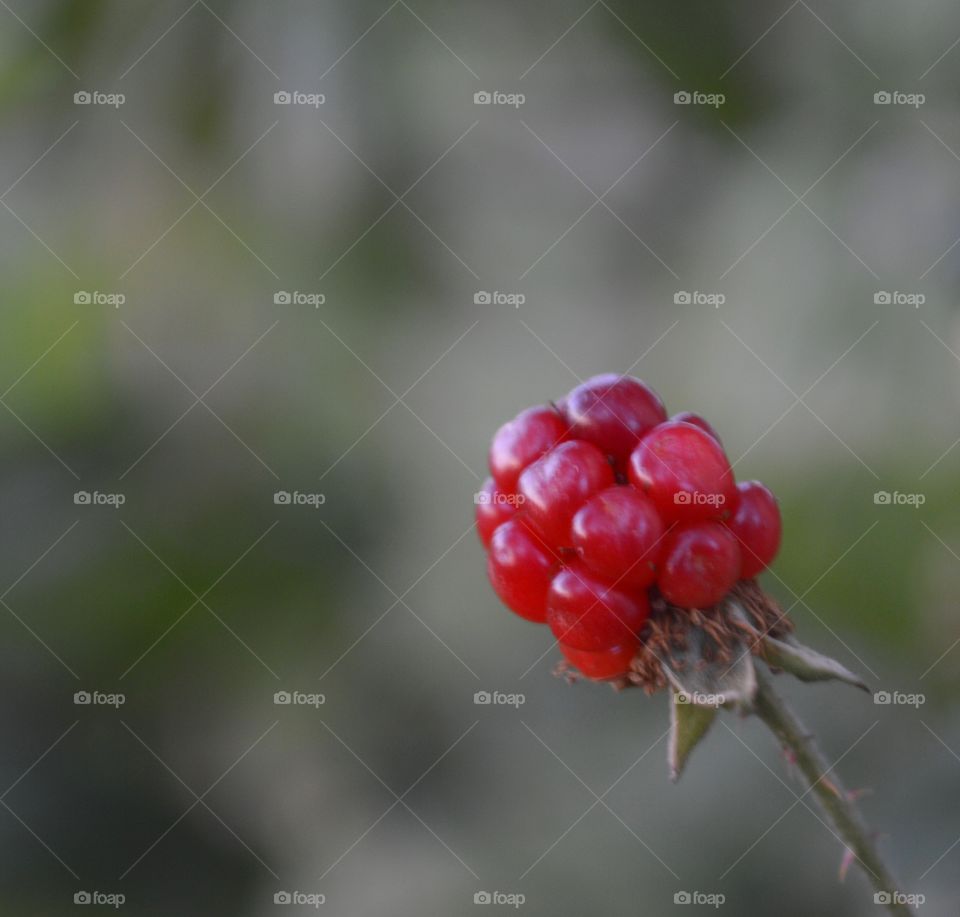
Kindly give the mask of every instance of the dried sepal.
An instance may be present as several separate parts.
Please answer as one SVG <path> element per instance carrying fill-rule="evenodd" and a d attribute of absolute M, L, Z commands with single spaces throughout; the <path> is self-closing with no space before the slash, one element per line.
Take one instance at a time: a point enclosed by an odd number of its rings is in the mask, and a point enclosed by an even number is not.
<path fill-rule="evenodd" d="M 797 641 L 793 634 L 788 632 L 775 636 L 771 633 L 765 633 L 760 636 L 752 651 L 764 659 L 771 668 L 783 670 L 806 682 L 838 680 L 867 691 L 871 690 L 864 681 L 837 661 Z M 729 614 L 736 620 L 743 622 L 748 620 L 747 611 L 736 601 L 731 599 L 728 603 Z"/>
<path fill-rule="evenodd" d="M 763 657 L 771 667 L 783 670 L 806 682 L 838 680 L 869 692 L 869 688 L 862 678 L 849 670 L 837 661 L 801 644 L 792 637 L 782 640 L 766 637 L 763 642 Z"/>

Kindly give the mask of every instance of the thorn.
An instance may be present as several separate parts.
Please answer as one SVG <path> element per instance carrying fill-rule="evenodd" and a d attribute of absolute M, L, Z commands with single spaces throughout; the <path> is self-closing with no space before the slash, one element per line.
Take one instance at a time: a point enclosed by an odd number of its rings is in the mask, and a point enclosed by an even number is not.
<path fill-rule="evenodd" d="M 873 788 L 861 788 L 849 791 L 846 794 L 848 801 L 855 802 L 862 798 L 873 794 Z"/>
<path fill-rule="evenodd" d="M 835 796 L 839 799 L 845 798 L 839 789 L 830 779 L 825 776 L 820 778 L 820 782 Z"/>
<path fill-rule="evenodd" d="M 840 882 L 844 882 L 850 866 L 855 858 L 854 852 L 849 848 L 845 848 L 839 870 L 839 878 Z"/>

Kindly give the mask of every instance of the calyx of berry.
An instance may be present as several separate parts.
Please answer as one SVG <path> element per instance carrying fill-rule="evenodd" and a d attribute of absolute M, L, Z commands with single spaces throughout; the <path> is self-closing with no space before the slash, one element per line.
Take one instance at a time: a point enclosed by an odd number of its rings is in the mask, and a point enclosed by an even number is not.
<path fill-rule="evenodd" d="M 684 634 L 675 633 L 659 655 L 659 668 L 669 688 L 671 726 L 668 750 L 668 761 L 671 779 L 678 780 L 693 750 L 705 736 L 722 707 L 746 715 L 753 712 L 758 680 L 755 667 L 758 659 L 764 662 L 772 673 L 786 672 L 805 682 L 837 680 L 869 692 L 864 680 L 837 661 L 802 644 L 788 631 L 772 636 L 771 627 L 758 631 L 756 609 L 752 613 L 745 608 L 744 597 L 756 602 L 758 591 L 738 590 L 731 594 L 715 611 L 715 619 L 691 624 Z M 650 691 L 649 672 L 646 668 L 646 689 Z"/>

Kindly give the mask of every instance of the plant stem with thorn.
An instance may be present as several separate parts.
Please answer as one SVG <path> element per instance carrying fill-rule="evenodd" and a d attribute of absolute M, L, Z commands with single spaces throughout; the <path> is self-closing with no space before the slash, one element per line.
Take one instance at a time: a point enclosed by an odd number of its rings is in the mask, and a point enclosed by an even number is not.
<path fill-rule="evenodd" d="M 876 891 L 889 896 L 887 904 L 890 913 L 904 917 L 911 915 L 911 909 L 904 903 L 895 900 L 899 887 L 890 870 L 877 850 L 874 840 L 853 799 L 843 787 L 836 776 L 826 777 L 831 768 L 813 737 L 786 703 L 775 691 L 769 678 L 758 668 L 754 712 L 766 724 L 789 753 L 809 785 L 809 790 L 817 799 L 822 809 L 852 853 Z"/>

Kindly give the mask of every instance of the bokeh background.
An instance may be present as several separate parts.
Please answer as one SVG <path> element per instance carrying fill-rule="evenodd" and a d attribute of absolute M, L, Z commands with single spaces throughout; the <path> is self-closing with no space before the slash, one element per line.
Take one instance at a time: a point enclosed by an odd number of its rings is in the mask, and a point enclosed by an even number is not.
<path fill-rule="evenodd" d="M 846 688 L 782 685 L 850 786 L 869 790 L 861 805 L 908 892 L 926 895 L 924 915 L 957 914 L 960 819 L 958 416 L 960 220 L 960 12 L 947 0 L 775 3 L 486 2 L 0 0 L 0 288 L 1 306 L 0 832 L 4 913 L 73 914 L 75 894 L 124 895 L 123 914 L 277 915 L 276 894 L 324 895 L 320 914 L 478 914 L 477 892 L 524 896 L 520 913 L 676 914 L 679 891 L 725 895 L 724 914 L 878 914 L 860 875 L 837 879 L 842 853 L 761 725 L 727 716 L 702 745 L 679 786 L 666 779 L 664 698 L 557 680 L 551 636 L 502 610 L 488 586 L 471 518 L 491 432 L 524 406 L 554 398 L 596 371 L 634 372 L 657 387 L 671 411 L 698 410 L 719 428 L 741 478 L 760 477 L 781 497 L 787 538 L 766 585 L 791 611 L 801 637 L 889 691 L 924 694 L 923 706 L 881 705 Z M 520 707 L 475 705 L 478 690 L 523 694 Z M 274 704 L 278 691 L 323 694 L 322 706 Z M 723 93 L 723 105 L 675 104 L 675 92 Z M 923 495 L 923 506 L 876 504 L 877 491 Z M 274 104 L 276 92 L 323 93 L 323 104 Z M 474 104 L 475 92 L 522 93 L 522 104 Z M 122 706 L 73 703 L 82 691 L 124 695 Z M 322 496 L 322 505 L 274 503 L 276 491 Z M 81 92 L 124 95 L 122 105 L 74 103 Z M 117 503 L 75 503 L 77 492 L 123 496 Z M 876 92 L 924 95 L 885 105 Z M 720 306 L 676 293 L 723 294 Z"/>

